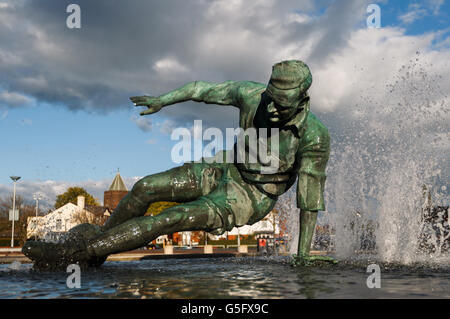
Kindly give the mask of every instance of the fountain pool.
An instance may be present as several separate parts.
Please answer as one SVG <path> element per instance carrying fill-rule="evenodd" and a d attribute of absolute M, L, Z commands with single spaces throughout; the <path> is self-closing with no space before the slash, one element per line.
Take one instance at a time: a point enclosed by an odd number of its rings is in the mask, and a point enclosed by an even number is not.
<path fill-rule="evenodd" d="M 342 261 L 339 265 L 326 268 L 294 268 L 289 265 L 289 257 L 272 257 L 208 258 L 128 261 L 107 261 L 100 269 L 81 271 L 81 288 L 67 288 L 66 281 L 69 274 L 64 272 L 44 272 L 33 270 L 31 264 L 0 264 L 0 298 L 147 298 L 151 299 L 168 298 L 218 298 L 222 299 L 233 298 L 295 299 L 306 298 L 450 298 L 450 267 L 419 264 L 406 266 L 397 264 L 379 263 L 381 270 L 381 288 L 368 288 L 366 282 L 368 277 L 367 266 L 375 261 L 366 256 L 350 261 Z"/>

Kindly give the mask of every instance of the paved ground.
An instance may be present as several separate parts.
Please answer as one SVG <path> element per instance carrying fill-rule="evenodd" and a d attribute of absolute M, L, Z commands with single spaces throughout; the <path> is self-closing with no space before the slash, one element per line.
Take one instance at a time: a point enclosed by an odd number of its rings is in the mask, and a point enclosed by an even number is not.
<path fill-rule="evenodd" d="M 225 249 L 223 248 L 215 248 L 213 254 L 203 254 L 203 248 L 182 249 L 182 248 L 174 247 L 173 254 L 164 254 L 164 249 L 142 250 L 137 250 L 111 255 L 108 257 L 107 261 L 125 261 L 147 259 L 176 258 L 192 258 L 215 257 L 234 257 L 241 256 L 256 255 L 256 250 L 249 249 L 249 253 L 246 254 L 238 253 L 236 248 Z M 9 251 L 6 249 L 0 249 L 0 264 L 5 263 L 11 263 L 15 261 L 18 261 L 22 263 L 31 263 L 31 260 L 24 256 L 20 251 L 20 249 L 16 249 L 13 251 Z"/>
<path fill-rule="evenodd" d="M 257 252 L 255 248 L 249 248 L 248 253 L 238 253 L 236 248 L 231 248 L 227 249 L 223 248 L 214 248 L 214 252 L 211 254 L 204 254 L 203 248 L 199 248 L 185 249 L 174 246 L 173 254 L 164 254 L 164 249 L 144 250 L 137 250 L 111 255 L 108 257 L 107 261 L 125 261 L 149 259 L 181 258 L 206 258 L 229 257 L 235 257 L 256 256 Z M 31 260 L 26 257 L 19 251 L 8 251 L 4 249 L 0 249 L 0 264 L 9 263 L 16 261 L 23 263 L 31 263 Z M 312 251 L 311 254 L 316 255 L 322 255 L 326 252 Z"/>

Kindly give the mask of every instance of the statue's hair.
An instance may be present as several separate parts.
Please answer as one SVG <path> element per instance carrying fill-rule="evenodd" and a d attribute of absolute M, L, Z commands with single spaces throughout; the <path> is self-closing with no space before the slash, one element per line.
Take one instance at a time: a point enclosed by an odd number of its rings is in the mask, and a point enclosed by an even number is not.
<path fill-rule="evenodd" d="M 312 76 L 309 67 L 303 62 L 299 60 L 287 60 L 274 64 L 272 68 L 271 83 L 276 87 L 280 89 L 287 89 L 300 88 L 304 93 L 311 86 L 312 82 Z"/>

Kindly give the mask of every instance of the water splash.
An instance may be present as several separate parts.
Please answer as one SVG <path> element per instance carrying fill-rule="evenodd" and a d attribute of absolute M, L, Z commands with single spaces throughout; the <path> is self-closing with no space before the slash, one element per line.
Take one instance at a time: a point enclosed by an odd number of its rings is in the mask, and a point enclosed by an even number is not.
<path fill-rule="evenodd" d="M 283 231 L 287 237 L 287 250 L 289 254 L 297 254 L 298 245 L 299 229 L 299 216 L 300 211 L 296 205 L 296 195 L 293 190 L 297 187 L 294 185 L 290 190 L 281 196 L 276 203 L 275 208 L 279 212 L 279 222 Z"/>
<path fill-rule="evenodd" d="M 330 130 L 332 137 L 332 150 L 327 171 L 328 176 L 325 197 L 328 211 L 323 214 L 321 223 L 331 224 L 335 234 L 334 239 L 335 251 L 337 258 L 346 259 L 353 258 L 366 248 L 372 248 L 380 261 L 408 264 L 423 260 L 441 261 L 445 253 L 438 247 L 431 252 L 421 251 L 420 238 L 430 225 L 423 219 L 424 207 L 423 187 L 426 185 L 434 204 L 445 204 L 448 199 L 447 187 L 449 175 L 450 111 L 447 95 L 439 88 L 443 78 L 428 71 L 432 69 L 432 63 L 420 61 L 420 53 L 400 68 L 389 84 L 376 84 L 367 91 L 362 93 L 351 113 L 339 118 L 341 124 L 337 133 Z M 288 202 L 294 199 L 288 194 L 281 198 L 280 208 L 286 210 L 289 206 Z M 436 247 L 439 241 L 432 233 L 427 239 L 429 245 Z M 435 227 L 448 228 L 448 221 L 441 219 Z M 294 209 L 289 215 L 298 215 L 298 210 Z M 292 220 L 288 223 L 293 226 L 299 222 Z"/>
<path fill-rule="evenodd" d="M 449 109 L 447 97 L 439 90 L 440 76 L 430 74 L 427 70 L 432 69 L 430 64 L 419 61 L 419 51 L 417 57 L 401 67 L 393 81 L 385 86 L 383 98 L 376 100 L 369 94 L 362 95 L 354 120 L 346 131 L 344 139 L 336 141 L 329 169 L 331 177 L 329 185 L 333 189 L 330 200 L 335 202 L 336 252 L 338 256 L 349 257 L 360 247 L 359 241 L 369 231 L 374 231 L 378 256 L 382 261 L 409 264 L 419 259 L 419 239 L 424 228 L 423 211 L 424 205 L 423 187 L 427 184 L 432 198 L 439 199 L 443 197 L 440 186 L 448 177 L 448 148 L 450 137 L 448 130 Z M 374 87 L 371 92 L 376 92 L 381 89 Z"/>

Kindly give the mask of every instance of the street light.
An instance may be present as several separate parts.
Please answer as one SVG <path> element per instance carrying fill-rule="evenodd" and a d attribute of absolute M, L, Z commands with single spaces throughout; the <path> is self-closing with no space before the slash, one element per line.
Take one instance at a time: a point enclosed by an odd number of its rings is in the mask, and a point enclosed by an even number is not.
<path fill-rule="evenodd" d="M 14 230 L 15 212 L 15 198 L 16 186 L 16 182 L 22 177 L 16 176 L 12 176 L 10 177 L 13 181 L 14 186 L 13 197 L 13 204 L 12 229 L 11 247 L 12 249 L 14 246 Z"/>

